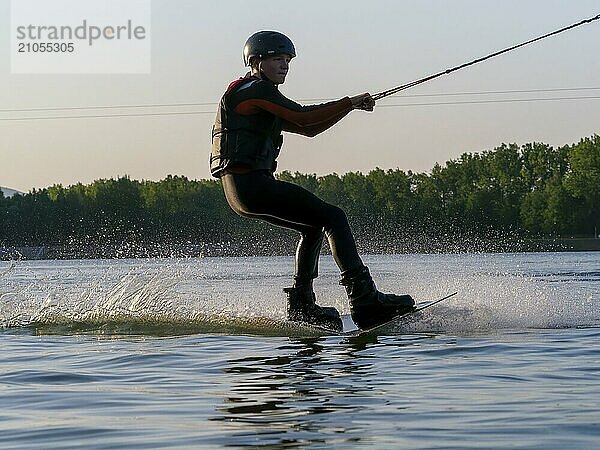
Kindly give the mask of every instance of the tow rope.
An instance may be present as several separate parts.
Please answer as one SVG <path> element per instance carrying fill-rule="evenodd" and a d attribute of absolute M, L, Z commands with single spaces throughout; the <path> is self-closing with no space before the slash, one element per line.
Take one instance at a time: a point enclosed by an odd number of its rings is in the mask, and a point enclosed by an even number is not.
<path fill-rule="evenodd" d="M 552 32 L 496 52 L 463 64 L 405 84 L 376 94 L 372 95 L 373 100 L 378 100 L 391 95 L 437 78 L 476 64 L 536 42 L 572 29 L 592 22 L 600 19 L 600 13 L 594 17 L 587 19 Z"/>

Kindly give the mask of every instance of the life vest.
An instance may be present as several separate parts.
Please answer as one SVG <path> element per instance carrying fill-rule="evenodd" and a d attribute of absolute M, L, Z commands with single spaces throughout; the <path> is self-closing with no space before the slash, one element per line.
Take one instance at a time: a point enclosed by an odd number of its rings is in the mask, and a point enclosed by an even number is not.
<path fill-rule="evenodd" d="M 281 120 L 277 116 L 265 111 L 250 115 L 237 114 L 228 104 L 228 96 L 240 89 L 247 88 L 251 83 L 264 82 L 253 78 L 243 78 L 232 83 L 221 99 L 212 131 L 212 150 L 210 160 L 210 169 L 213 176 L 219 178 L 224 170 L 232 166 L 242 166 L 254 170 L 267 170 L 275 172 L 277 164 L 276 159 L 279 154 L 283 141 Z"/>

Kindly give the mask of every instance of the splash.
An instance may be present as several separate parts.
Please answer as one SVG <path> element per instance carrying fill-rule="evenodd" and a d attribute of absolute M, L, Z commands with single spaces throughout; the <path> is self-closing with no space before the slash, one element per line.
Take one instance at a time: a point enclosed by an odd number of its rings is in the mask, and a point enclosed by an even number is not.
<path fill-rule="evenodd" d="M 0 272 L 0 328 L 27 328 L 39 333 L 83 333 L 173 335 L 200 333 L 242 333 L 268 335 L 303 335 L 315 332 L 287 323 L 281 303 L 280 308 L 266 308 L 251 295 L 242 298 L 226 288 L 231 280 L 228 274 L 216 273 L 214 266 L 206 273 L 200 260 L 165 260 L 90 261 L 15 263 Z M 251 273 L 241 275 L 241 281 L 252 281 L 256 276 Z"/>
<path fill-rule="evenodd" d="M 210 258 L 188 259 L 54 261 L 4 263 L 0 268 L 0 327 L 6 329 L 30 329 L 40 333 L 82 333 L 170 335 L 204 333 L 247 334 L 289 336 L 318 334 L 314 330 L 289 324 L 285 319 L 285 300 L 280 288 L 286 285 L 293 263 L 289 257 L 256 257 L 252 258 Z M 543 255 L 529 256 L 519 255 L 392 255 L 367 257 L 367 263 L 383 291 L 409 292 L 418 300 L 431 300 L 458 290 L 458 296 L 411 318 L 386 333 L 459 333 L 509 328 L 514 329 L 598 326 L 600 321 L 598 310 L 600 274 L 597 257 L 592 255 L 586 263 L 574 267 L 568 256 L 557 268 L 556 260 Z M 338 273 L 330 258 L 324 258 L 316 288 L 320 304 L 336 306 L 344 315 L 349 313 L 348 304 L 337 281 Z"/>

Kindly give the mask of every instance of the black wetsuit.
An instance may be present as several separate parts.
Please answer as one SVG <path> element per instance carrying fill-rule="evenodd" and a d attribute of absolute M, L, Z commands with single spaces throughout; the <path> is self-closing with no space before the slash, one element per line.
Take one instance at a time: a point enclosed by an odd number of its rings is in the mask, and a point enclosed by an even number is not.
<path fill-rule="evenodd" d="M 280 151 L 277 146 L 271 169 L 265 169 L 264 159 L 254 167 L 247 158 L 243 161 L 229 160 L 223 162 L 213 174 L 221 178 L 227 200 L 232 209 L 241 216 L 263 220 L 275 225 L 298 231 L 301 235 L 296 254 L 295 280 L 297 285 L 309 282 L 318 275 L 318 259 L 324 236 L 327 236 L 334 259 L 342 273 L 350 273 L 360 270 L 363 266 L 345 213 L 339 208 L 324 201 L 300 186 L 275 179 L 273 175 L 274 161 Z M 222 99 L 225 104 L 219 114 L 248 116 L 241 120 L 264 118 L 271 119 L 275 132 L 260 139 L 273 139 L 282 131 L 313 136 L 331 127 L 352 110 L 352 103 L 348 97 L 341 100 L 320 105 L 302 106 L 288 99 L 280 93 L 276 86 L 267 80 L 261 80 L 252 77 L 232 83 Z M 259 141 L 249 139 L 247 144 L 257 146 L 251 151 L 258 154 L 264 145 Z M 218 160 L 218 151 L 213 150 L 213 160 Z M 249 149 L 243 149 L 246 156 Z"/>

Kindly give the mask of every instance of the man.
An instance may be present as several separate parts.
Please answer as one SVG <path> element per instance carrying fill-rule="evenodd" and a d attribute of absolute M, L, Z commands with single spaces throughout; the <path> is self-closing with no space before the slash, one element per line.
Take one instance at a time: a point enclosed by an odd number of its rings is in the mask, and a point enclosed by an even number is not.
<path fill-rule="evenodd" d="M 320 307 L 316 303 L 312 285 L 318 274 L 318 259 L 324 236 L 327 236 L 333 256 L 342 276 L 340 283 L 345 286 L 350 302 L 352 317 L 357 326 L 364 329 L 384 322 L 397 314 L 407 312 L 414 308 L 414 300 L 408 295 L 383 294 L 377 290 L 368 270 L 361 260 L 345 213 L 339 208 L 323 201 L 313 194 L 297 185 L 277 180 L 273 176 L 283 140 L 282 131 L 313 137 L 331 127 L 354 109 L 372 111 L 375 103 L 369 93 L 318 105 L 302 106 L 281 95 L 277 87 L 285 82 L 291 59 L 296 56 L 295 47 L 288 37 L 276 31 L 261 31 L 254 34 L 247 40 L 244 50 L 244 63 L 252 69 L 246 76 L 231 83 L 221 99 L 212 135 L 211 174 L 221 178 L 226 198 L 232 209 L 241 216 L 257 219 L 300 232 L 300 240 L 296 251 L 294 285 L 284 290 L 288 297 L 288 320 L 307 322 L 338 330 L 342 330 L 342 323 L 337 309 Z"/>

